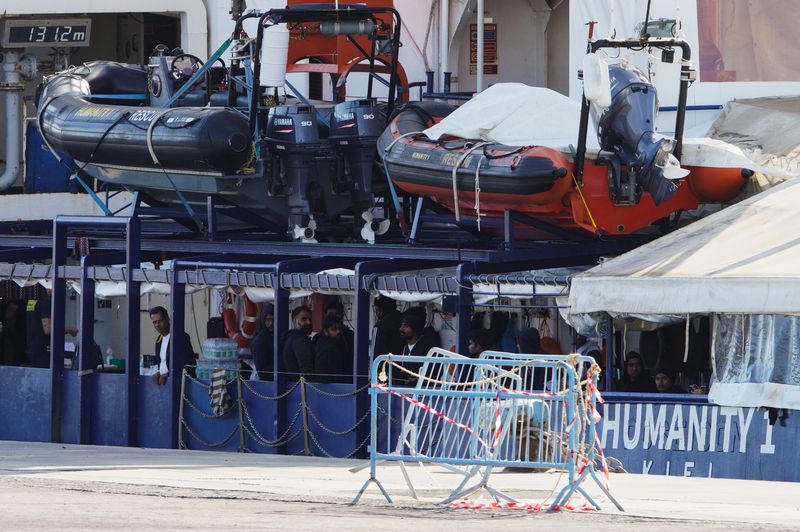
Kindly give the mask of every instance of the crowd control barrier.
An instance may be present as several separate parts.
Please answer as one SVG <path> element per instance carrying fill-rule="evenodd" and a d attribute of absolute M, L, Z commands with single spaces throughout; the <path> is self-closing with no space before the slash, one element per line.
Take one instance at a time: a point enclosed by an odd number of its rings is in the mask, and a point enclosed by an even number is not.
<path fill-rule="evenodd" d="M 608 469 L 599 442 L 597 431 L 600 415 L 596 407 L 601 398 L 596 386 L 599 368 L 591 357 L 576 355 L 522 355 L 488 351 L 476 360 L 438 349 L 423 357 L 384 355 L 376 358 L 371 367 L 371 397 L 370 476 L 352 502 L 356 504 L 371 483 L 375 483 L 389 503 L 392 499 L 377 477 L 377 466 L 383 461 L 398 462 L 413 496 L 415 491 L 403 463 L 408 462 L 436 464 L 463 475 L 460 482 L 441 504 L 450 504 L 482 490 L 488 491 L 498 503 L 519 504 L 514 498 L 490 485 L 491 472 L 498 467 L 523 468 L 530 470 L 556 469 L 565 472 L 567 482 L 544 509 L 566 508 L 573 495 L 580 494 L 591 508 L 599 510 L 600 506 L 581 485 L 590 477 L 611 502 L 623 510 L 608 490 Z M 400 430 L 393 429 L 390 419 L 402 420 Z M 379 417 L 378 412 L 385 409 L 389 415 Z"/>

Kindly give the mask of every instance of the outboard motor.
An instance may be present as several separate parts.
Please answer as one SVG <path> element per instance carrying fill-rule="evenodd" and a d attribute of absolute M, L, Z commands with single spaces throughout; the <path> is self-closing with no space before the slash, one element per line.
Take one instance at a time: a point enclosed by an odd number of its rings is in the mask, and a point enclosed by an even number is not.
<path fill-rule="evenodd" d="M 592 108 L 597 115 L 598 137 L 602 150 L 614 153 L 615 159 L 597 160 L 611 166 L 613 179 L 612 196 L 616 203 L 637 203 L 642 190 L 649 192 L 657 206 L 668 200 L 677 192 L 678 186 L 665 176 L 665 169 L 675 166 L 677 162 L 672 153 L 675 146 L 675 140 L 657 137 L 655 131 L 655 120 L 657 115 L 658 101 L 656 89 L 640 70 L 630 66 L 608 65 L 611 87 L 611 105 L 606 109 Z M 620 165 L 627 166 L 627 179 L 622 179 Z"/>
<path fill-rule="evenodd" d="M 315 224 L 311 215 L 311 207 L 309 197 L 309 185 L 314 182 L 317 175 L 317 164 L 315 159 L 322 148 L 319 132 L 319 126 L 315 108 L 310 105 L 278 106 L 270 109 L 266 131 L 266 140 L 271 168 L 267 181 L 268 193 L 273 196 L 288 196 L 288 221 L 289 233 L 296 240 L 311 241 L 314 237 Z"/>
<path fill-rule="evenodd" d="M 379 109 L 375 101 L 367 99 L 342 102 L 335 106 L 331 118 L 329 140 L 336 158 L 336 169 L 332 181 L 333 193 L 350 194 L 353 208 L 363 211 L 370 209 L 374 202 L 372 182 L 373 168 L 375 162 L 376 146 L 377 140 L 382 133 L 385 125 L 385 113 Z M 371 216 L 368 223 L 377 225 L 372 231 L 378 230 L 379 222 L 373 222 Z"/>

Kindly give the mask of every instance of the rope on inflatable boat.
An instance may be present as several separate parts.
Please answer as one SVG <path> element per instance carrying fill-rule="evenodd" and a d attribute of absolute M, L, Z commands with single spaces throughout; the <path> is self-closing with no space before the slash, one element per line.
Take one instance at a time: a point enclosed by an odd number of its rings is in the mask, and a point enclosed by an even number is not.
<path fill-rule="evenodd" d="M 479 160 L 476 167 L 475 178 L 475 201 L 474 208 L 476 212 L 477 230 L 480 231 L 481 229 L 480 197 L 481 188 L 480 187 L 480 170 L 483 163 L 488 160 L 484 148 L 484 153 Z"/>
<path fill-rule="evenodd" d="M 457 178 L 458 170 L 472 153 L 477 150 L 482 148 L 487 145 L 492 144 L 489 142 L 481 141 L 466 149 L 461 155 L 454 166 L 452 172 L 452 184 L 454 204 L 454 213 L 457 222 L 461 222 L 460 209 L 458 201 Z M 478 172 L 480 167 L 480 162 L 478 165 Z"/>
<path fill-rule="evenodd" d="M 159 112 L 152 120 L 149 125 L 147 130 L 146 137 L 147 147 L 155 166 L 162 169 L 169 182 L 182 204 L 184 208 L 200 230 L 204 230 L 204 226 L 180 190 L 175 183 L 171 176 L 161 164 L 154 150 L 152 138 L 154 129 L 160 120 L 168 113 L 175 109 L 168 107 Z"/>
<path fill-rule="evenodd" d="M 580 183 L 579 184 L 573 172 L 572 176 L 576 189 L 581 199 L 588 216 L 593 227 L 597 232 L 598 227 L 589 207 L 587 201 L 586 201 L 581 189 L 582 187 Z"/>

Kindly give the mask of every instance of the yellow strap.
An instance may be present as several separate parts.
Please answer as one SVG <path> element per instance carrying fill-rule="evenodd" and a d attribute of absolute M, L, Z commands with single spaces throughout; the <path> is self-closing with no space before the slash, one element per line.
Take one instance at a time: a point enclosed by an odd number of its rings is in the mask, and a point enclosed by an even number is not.
<path fill-rule="evenodd" d="M 598 230 L 598 227 L 596 223 L 589 207 L 581 190 L 581 186 L 578 182 L 573 172 L 572 177 L 574 182 L 578 193 L 581 199 L 587 213 L 590 219 L 592 225 L 595 230 Z"/>

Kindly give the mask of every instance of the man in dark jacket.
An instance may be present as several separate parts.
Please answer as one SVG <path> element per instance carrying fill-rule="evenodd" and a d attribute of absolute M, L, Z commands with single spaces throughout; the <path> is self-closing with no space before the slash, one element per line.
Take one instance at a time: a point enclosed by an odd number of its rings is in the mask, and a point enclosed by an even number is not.
<path fill-rule="evenodd" d="M 149 313 L 154 328 L 158 334 L 155 344 L 155 354 L 158 366 L 158 370 L 152 375 L 153 382 L 158 385 L 166 385 L 169 370 L 168 366 L 170 343 L 170 319 L 167 311 L 164 307 L 156 306 L 151 309 Z M 197 366 L 197 356 L 192 349 L 191 340 L 188 334 L 183 331 L 184 351 L 184 366 Z M 194 376 L 194 367 L 189 367 L 188 370 L 190 375 Z"/>
<path fill-rule="evenodd" d="M 398 333 L 402 319 L 401 313 L 397 310 L 396 301 L 390 298 L 382 296 L 376 299 L 374 304 L 375 308 L 376 321 L 374 335 L 373 357 L 390 353 L 397 354 L 401 354 L 405 343 L 402 337 Z"/>
<path fill-rule="evenodd" d="M 319 382 L 348 382 L 352 380 L 353 366 L 353 358 L 352 353 L 349 349 L 343 336 L 343 323 L 337 316 L 325 316 L 322 323 L 322 331 L 314 337 L 315 367 Z"/>
<path fill-rule="evenodd" d="M 49 368 L 51 356 L 50 350 L 51 336 L 51 289 L 47 289 L 47 296 L 40 300 L 31 300 L 27 301 L 26 324 L 26 353 L 33 367 Z M 78 333 L 78 329 L 70 326 L 64 326 L 65 333 L 75 337 Z"/>
<path fill-rule="evenodd" d="M 262 329 L 250 344 L 250 348 L 260 380 L 273 380 L 274 364 L 274 305 L 269 303 L 264 305 L 262 313 Z"/>
<path fill-rule="evenodd" d="M 299 306 L 293 310 L 291 315 L 293 327 L 286 335 L 284 339 L 282 354 L 286 371 L 297 376 L 302 375 L 310 376 L 315 372 L 313 348 L 309 336 L 312 329 L 312 314 L 310 308 L 306 306 Z"/>
<path fill-rule="evenodd" d="M 324 317 L 330 316 L 338 318 L 342 323 L 341 331 L 342 333 L 342 340 L 347 350 L 352 354 L 354 347 L 354 331 L 348 326 L 344 324 L 345 320 L 344 315 L 344 305 L 338 300 L 328 300 L 324 307 Z"/>
<path fill-rule="evenodd" d="M 437 347 L 431 335 L 423 333 L 425 326 L 424 322 L 418 313 L 410 313 L 402 316 L 400 328 L 400 334 L 405 343 L 402 353 L 403 355 L 418 356 L 426 356 L 431 348 Z M 405 380 L 411 382 L 416 381 L 417 377 L 413 373 L 419 373 L 422 363 L 418 362 L 408 362 L 400 364 L 405 368 L 412 372 L 411 374 L 395 368 L 395 379 Z"/>
<path fill-rule="evenodd" d="M 25 320 L 20 308 L 20 303 L 16 301 L 8 301 L 2 315 L 2 325 L 0 328 L 0 351 L 3 355 L 2 363 L 9 365 L 22 365 L 26 359 L 25 350 L 26 333 L 25 324 Z"/>

